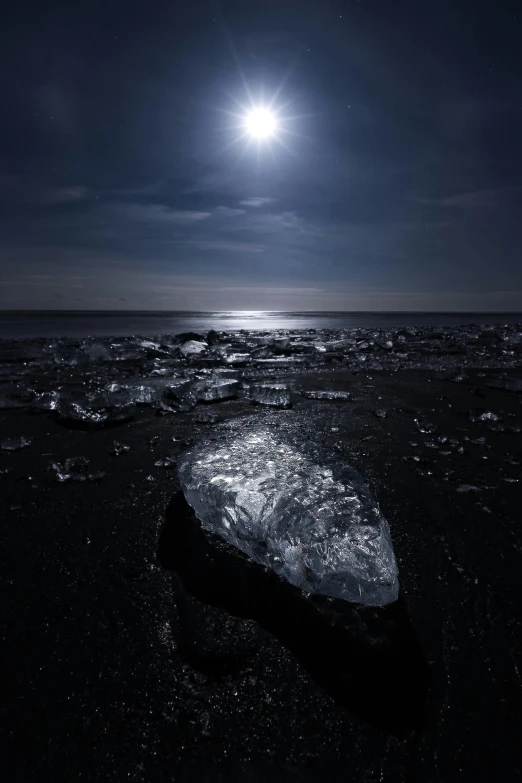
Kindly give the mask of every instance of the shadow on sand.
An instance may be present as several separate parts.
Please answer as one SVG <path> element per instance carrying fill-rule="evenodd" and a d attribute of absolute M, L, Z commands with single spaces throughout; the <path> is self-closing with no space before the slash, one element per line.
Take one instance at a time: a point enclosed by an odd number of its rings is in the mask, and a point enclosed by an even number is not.
<path fill-rule="evenodd" d="M 235 617 L 253 620 L 281 641 L 309 673 L 339 704 L 377 728 L 396 734 L 425 728 L 425 708 L 429 683 L 429 671 L 402 600 L 385 607 L 366 607 L 320 596 L 310 596 L 280 579 L 275 573 L 256 564 L 216 536 L 204 531 L 180 491 L 171 500 L 160 537 L 158 555 L 161 566 L 173 572 L 173 588 L 180 619 L 174 632 L 180 654 L 195 668 L 208 674 L 221 675 L 242 667 L 253 643 L 237 641 L 229 627 L 205 621 L 212 616 L 212 607 L 216 607 Z M 205 635 L 219 635 L 219 644 L 205 643 Z"/>

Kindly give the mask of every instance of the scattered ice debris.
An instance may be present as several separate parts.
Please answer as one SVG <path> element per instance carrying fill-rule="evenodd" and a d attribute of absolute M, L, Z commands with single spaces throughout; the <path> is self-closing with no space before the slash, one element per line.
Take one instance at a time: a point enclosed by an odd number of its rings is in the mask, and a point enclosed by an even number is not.
<path fill-rule="evenodd" d="M 263 405 L 281 408 L 289 408 L 292 402 L 290 389 L 285 383 L 263 383 L 250 386 L 249 391 L 249 396 L 252 402 Z"/>
<path fill-rule="evenodd" d="M 196 340 L 189 340 L 183 343 L 180 348 L 181 353 L 185 356 L 197 355 L 206 352 L 208 345 L 204 342 L 200 342 Z"/>
<path fill-rule="evenodd" d="M 59 482 L 64 482 L 69 480 L 81 482 L 90 481 L 97 481 L 102 479 L 105 475 L 105 471 L 100 471 L 92 473 L 88 472 L 89 464 L 89 460 L 85 457 L 66 458 L 65 463 L 52 462 L 49 467 L 50 470 L 54 471 L 56 478 Z"/>
<path fill-rule="evenodd" d="M 32 446 L 33 439 L 22 435 L 18 437 L 6 438 L 0 442 L 0 448 L 5 451 L 15 451 Z"/>
<path fill-rule="evenodd" d="M 350 392 L 342 391 L 316 390 L 311 390 L 309 391 L 303 391 L 302 394 L 305 398 L 315 400 L 328 400 L 332 401 L 345 400 L 350 400 L 351 396 Z"/>
<path fill-rule="evenodd" d="M 130 447 L 127 445 L 122 443 L 115 440 L 113 443 L 113 448 L 111 452 L 114 456 L 119 456 L 130 451 Z"/>
<path fill-rule="evenodd" d="M 216 533 L 263 565 L 267 565 L 288 581 L 308 592 L 319 593 L 366 605 L 384 605 L 398 598 L 398 572 L 387 522 L 359 473 L 349 465 L 316 445 L 288 432 L 282 433 L 255 424 L 236 432 L 226 431 L 216 439 L 203 441 L 182 456 L 179 462 L 179 474 L 185 497 L 195 510 L 204 527 Z"/>

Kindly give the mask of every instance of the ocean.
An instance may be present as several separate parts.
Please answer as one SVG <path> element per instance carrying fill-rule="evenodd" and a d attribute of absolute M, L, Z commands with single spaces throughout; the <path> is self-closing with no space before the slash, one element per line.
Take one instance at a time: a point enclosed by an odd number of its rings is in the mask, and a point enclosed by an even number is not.
<path fill-rule="evenodd" d="M 219 331 L 258 330 L 271 330 L 380 328 L 395 328 L 405 326 L 435 326 L 440 328 L 472 324 L 507 324 L 522 323 L 522 313 L 394 312 L 325 312 L 237 311 L 209 312 L 181 311 L 0 311 L 0 338 L 9 339 L 48 337 L 130 336 L 135 335 L 148 336 L 192 331 L 204 333 L 212 329 Z"/>

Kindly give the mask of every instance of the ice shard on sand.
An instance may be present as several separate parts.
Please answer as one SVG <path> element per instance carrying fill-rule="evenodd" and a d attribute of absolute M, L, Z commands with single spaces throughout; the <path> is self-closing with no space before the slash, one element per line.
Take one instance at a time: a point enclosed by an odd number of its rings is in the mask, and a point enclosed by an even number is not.
<path fill-rule="evenodd" d="M 200 442 L 180 458 L 178 468 L 183 492 L 205 529 L 218 534 L 259 563 L 270 567 L 280 576 L 307 592 L 318 593 L 365 605 L 384 605 L 397 600 L 399 590 L 398 573 L 388 524 L 369 488 L 354 468 L 305 438 L 283 430 L 277 432 L 259 424 L 239 432 L 226 430 L 216 437 Z"/>

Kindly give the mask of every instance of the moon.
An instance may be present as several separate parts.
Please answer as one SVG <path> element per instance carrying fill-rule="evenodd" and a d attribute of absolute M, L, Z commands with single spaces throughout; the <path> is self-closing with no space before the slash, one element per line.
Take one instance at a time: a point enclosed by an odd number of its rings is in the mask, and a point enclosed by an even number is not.
<path fill-rule="evenodd" d="M 261 140 L 273 136 L 277 129 L 277 124 L 275 116 L 270 110 L 262 107 L 258 107 L 252 109 L 247 115 L 245 121 L 246 129 L 250 136 Z"/>

